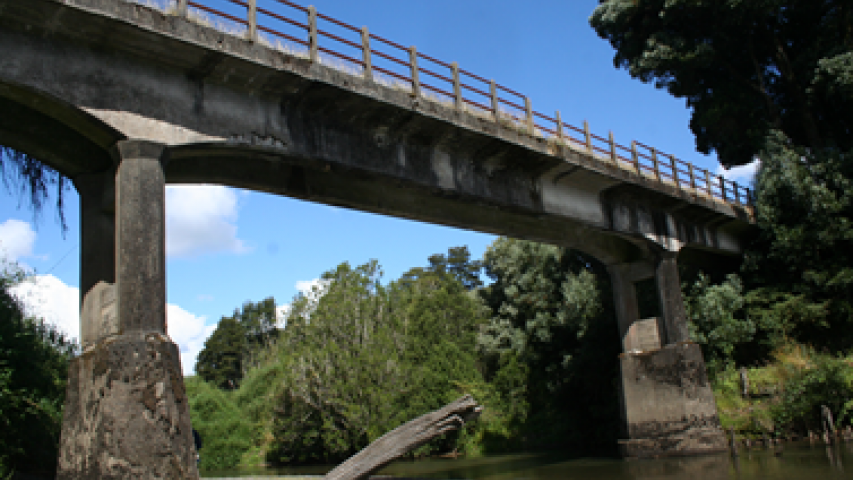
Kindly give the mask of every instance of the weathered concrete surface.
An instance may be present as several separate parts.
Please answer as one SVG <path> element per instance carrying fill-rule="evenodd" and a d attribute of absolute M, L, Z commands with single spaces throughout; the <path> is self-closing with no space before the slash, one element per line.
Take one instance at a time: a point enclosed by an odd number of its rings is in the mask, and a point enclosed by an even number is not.
<path fill-rule="evenodd" d="M 116 308 L 116 290 L 114 285 L 100 281 L 83 297 L 81 312 L 81 345 L 84 350 L 94 346 L 99 342 L 111 336 L 120 334 L 120 330 Z"/>
<path fill-rule="evenodd" d="M 167 337 L 157 334 L 115 336 L 88 349 L 71 361 L 60 446 L 58 480 L 96 479 L 198 479 L 187 399 L 184 388 L 178 348 Z"/>
<path fill-rule="evenodd" d="M 576 149 L 527 134 L 473 114 L 421 98 L 227 34 L 146 7 L 117 0 L 0 0 L 0 100 L 30 116 L 47 119 L 44 125 L 67 144 L 60 152 L 41 147 L 49 163 L 70 176 L 108 170 L 111 165 L 93 152 L 81 159 L 68 148 L 76 142 L 89 150 L 109 150 L 115 142 L 127 137 L 161 143 L 173 150 L 165 175 L 168 182 L 210 182 L 249 188 L 363 210 L 542 241 L 583 249 L 605 261 L 629 261 L 643 255 L 651 243 L 673 251 L 688 247 L 738 254 L 741 235 L 751 221 L 750 211 L 656 181 Z M 37 145 L 38 127 L 25 131 L 0 119 L 0 142 L 27 147 Z M 421 215 L 407 205 L 430 203 L 439 196 L 454 208 L 432 207 Z M 531 234 L 526 218 L 564 226 Z M 491 221 L 477 222 L 486 209 Z M 362 187 L 373 191 L 364 201 Z M 608 248 L 594 248 L 606 240 Z"/>
<path fill-rule="evenodd" d="M 726 439 L 720 425 L 713 393 L 709 384 L 701 351 L 697 344 L 685 342 L 666 346 L 656 351 L 637 353 L 623 353 L 620 358 L 621 363 L 623 406 L 626 423 L 626 439 L 619 442 L 624 457 L 644 457 L 701 454 L 726 451 Z"/>

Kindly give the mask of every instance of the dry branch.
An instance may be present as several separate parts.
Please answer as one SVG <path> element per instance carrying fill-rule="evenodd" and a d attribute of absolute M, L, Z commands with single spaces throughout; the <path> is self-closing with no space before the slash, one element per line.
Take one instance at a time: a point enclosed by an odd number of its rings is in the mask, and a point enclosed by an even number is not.
<path fill-rule="evenodd" d="M 482 410 L 470 394 L 465 396 L 441 408 L 410 421 L 387 433 L 325 475 L 325 480 L 358 480 L 365 479 L 372 473 L 415 448 L 443 434 L 461 427 L 468 421 L 477 417 Z"/>

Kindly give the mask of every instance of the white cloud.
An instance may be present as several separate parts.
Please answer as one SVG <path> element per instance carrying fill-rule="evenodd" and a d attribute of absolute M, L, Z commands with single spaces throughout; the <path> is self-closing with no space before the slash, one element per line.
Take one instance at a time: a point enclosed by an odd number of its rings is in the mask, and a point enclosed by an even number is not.
<path fill-rule="evenodd" d="M 309 299 L 309 305 L 306 311 L 310 314 L 316 307 L 317 303 L 326 292 L 330 282 L 329 280 L 323 280 L 319 278 L 311 280 L 306 280 L 296 281 L 295 288 Z M 277 323 L 279 328 L 284 328 L 286 324 L 286 319 L 292 308 L 292 304 L 284 304 L 276 307 L 277 317 Z"/>
<path fill-rule="evenodd" d="M 53 275 L 38 275 L 12 287 L 12 293 L 24 304 L 25 314 L 43 319 L 48 323 L 55 325 L 65 334 L 79 341 L 80 336 L 79 301 L 79 288 L 69 286 Z M 170 337 L 179 347 L 181 354 L 182 369 L 185 375 L 193 374 L 198 354 L 203 347 L 205 341 L 213 332 L 215 325 L 205 325 L 205 317 L 195 315 L 174 304 L 167 304 L 167 331 Z"/>
<path fill-rule="evenodd" d="M 61 331 L 79 342 L 80 337 L 79 306 L 79 289 L 68 285 L 53 275 L 38 275 L 12 287 L 11 291 L 23 304 L 26 315 L 42 318 L 48 323 L 55 325 Z"/>
<path fill-rule="evenodd" d="M 166 187 L 166 241 L 167 255 L 182 257 L 221 252 L 242 253 L 249 251 L 242 240 L 237 237 L 237 196 L 234 190 L 222 186 L 210 185 L 177 185 Z"/>
<path fill-rule="evenodd" d="M 36 238 L 36 234 L 30 223 L 15 219 L 8 219 L 0 225 L 0 256 L 5 256 L 11 261 L 16 262 L 19 258 L 33 256 L 33 248 Z"/>
<path fill-rule="evenodd" d="M 718 166 L 716 174 L 724 177 L 729 180 L 744 184 L 749 184 L 753 179 L 760 165 L 760 161 L 757 158 L 750 163 L 745 165 L 734 167 L 730 169 L 726 169 L 721 165 Z"/>
<path fill-rule="evenodd" d="M 182 368 L 184 375 L 194 374 L 194 370 L 198 355 L 206 340 L 215 330 L 216 325 L 205 325 L 205 316 L 197 316 L 173 304 L 167 304 L 167 331 L 170 337 L 180 348 Z"/>

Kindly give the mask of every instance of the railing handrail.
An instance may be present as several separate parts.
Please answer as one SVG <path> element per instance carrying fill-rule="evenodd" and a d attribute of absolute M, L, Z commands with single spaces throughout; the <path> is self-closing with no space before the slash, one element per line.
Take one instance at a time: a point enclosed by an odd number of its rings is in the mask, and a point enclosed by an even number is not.
<path fill-rule="evenodd" d="M 308 48 L 310 61 L 320 62 L 320 51 L 360 67 L 366 79 L 374 81 L 374 71 L 391 78 L 408 83 L 414 95 L 421 96 L 424 89 L 444 97 L 458 109 L 473 107 L 492 117 L 496 121 L 533 136 L 539 131 L 550 134 L 550 139 L 561 144 L 582 148 L 593 157 L 621 168 L 626 167 L 633 169 L 636 174 L 662 183 L 670 183 L 680 190 L 689 189 L 698 194 L 703 190 L 711 199 L 719 199 L 726 203 L 752 206 L 754 199 L 752 189 L 637 141 L 632 141 L 630 147 L 615 142 L 611 131 L 607 138 L 591 133 L 587 121 L 582 128 L 562 122 L 559 110 L 551 117 L 533 110 L 529 97 L 485 78 L 458 67 L 457 63 L 448 63 L 369 32 L 366 27 L 359 28 L 331 17 L 318 13 L 313 6 L 305 7 L 288 0 L 265 0 L 307 14 L 307 22 L 303 23 L 282 14 L 258 7 L 259 0 L 225 0 L 246 9 L 246 18 L 243 19 L 202 4 L 203 0 L 169 0 L 174 3 L 176 15 L 186 17 L 190 15 L 190 7 L 245 26 L 251 41 L 259 41 L 259 31 Z M 303 40 L 258 22 L 258 13 L 306 31 L 307 39 Z M 362 51 L 361 60 L 326 46 L 319 46 L 320 36 Z M 348 40 L 339 35 L 318 28 L 318 20 L 325 21 L 359 35 L 357 40 Z M 405 74 L 372 64 L 372 55 L 406 68 Z M 397 51 L 406 52 L 403 59 L 371 47 L 370 40 L 374 40 Z M 449 89 L 423 82 L 420 73 L 453 84 Z M 419 66 L 418 58 L 450 70 L 449 75 Z M 490 106 L 465 96 L 466 91 L 489 98 Z M 486 86 L 481 88 L 474 82 L 462 83 L 461 74 Z M 584 135 L 582 140 L 568 135 L 567 130 Z M 499 92 L 512 95 L 514 100 L 502 98 Z M 501 109 L 501 106 L 512 107 L 516 113 Z M 549 123 L 545 125 L 536 122 L 537 118 Z M 523 100 L 524 105 L 518 104 L 516 98 Z"/>

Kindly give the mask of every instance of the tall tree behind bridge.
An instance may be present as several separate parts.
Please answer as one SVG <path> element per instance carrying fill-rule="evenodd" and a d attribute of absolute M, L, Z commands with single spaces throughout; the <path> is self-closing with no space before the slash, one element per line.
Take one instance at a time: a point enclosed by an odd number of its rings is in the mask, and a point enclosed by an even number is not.
<path fill-rule="evenodd" d="M 759 157 L 762 163 L 756 178 L 755 211 L 760 232 L 747 253 L 744 269 L 749 311 L 764 324 L 772 323 L 795 339 L 836 349 L 853 348 L 853 335 L 841 334 L 853 328 L 853 257 L 853 184 L 853 5 L 847 0 L 692 1 L 688 0 L 602 0 L 590 18 L 591 26 L 616 49 L 614 64 L 627 69 L 632 76 L 685 99 L 693 114 L 689 125 L 696 136 L 697 149 L 705 153 L 716 151 L 723 166 L 743 165 Z"/>

